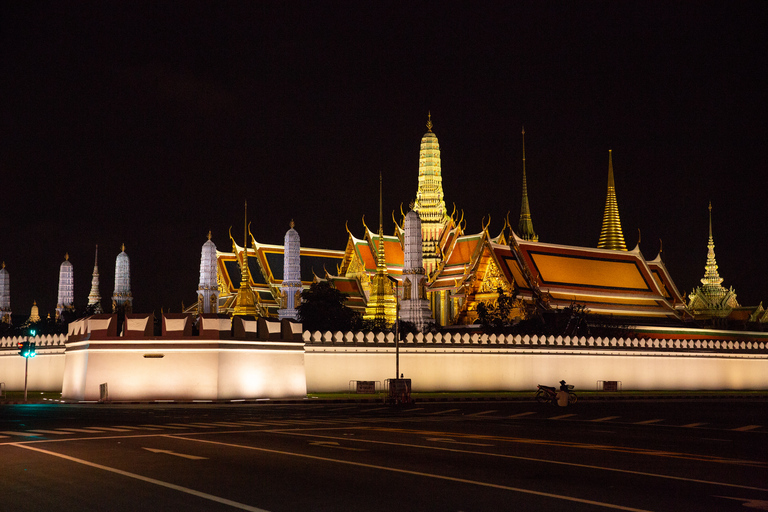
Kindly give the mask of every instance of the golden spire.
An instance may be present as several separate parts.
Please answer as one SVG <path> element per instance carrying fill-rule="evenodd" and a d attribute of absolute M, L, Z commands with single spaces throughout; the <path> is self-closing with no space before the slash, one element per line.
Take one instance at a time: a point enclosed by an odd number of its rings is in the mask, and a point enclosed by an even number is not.
<path fill-rule="evenodd" d="M 289 226 L 292 230 L 294 228 L 295 224 L 293 219 L 292 218 L 289 224 Z"/>
<path fill-rule="evenodd" d="M 609 162 L 608 185 L 607 195 L 601 232 L 599 242 L 597 247 L 604 249 L 620 250 L 627 251 L 621 227 L 620 219 L 616 197 L 612 160 L 612 151 L 609 149 Z"/>
<path fill-rule="evenodd" d="M 123 242 L 121 245 L 121 252 L 125 252 L 125 245 Z"/>
<path fill-rule="evenodd" d="M 211 230 L 209 230 L 207 236 L 208 240 L 211 240 L 212 237 Z"/>
<path fill-rule="evenodd" d="M 525 132 L 523 126 L 522 131 L 522 157 L 523 169 L 522 192 L 522 199 L 521 210 L 518 228 L 519 234 L 522 239 L 532 241 L 538 241 L 538 237 L 533 228 L 527 192 L 527 181 L 525 163 L 525 155 L 524 136 Z"/>
<path fill-rule="evenodd" d="M 426 125 L 428 129 L 428 132 L 432 132 L 433 122 L 432 124 L 431 117 L 431 111 L 428 111 L 428 121 Z"/>
<path fill-rule="evenodd" d="M 68 253 L 69 252 L 65 253 L 65 261 L 68 261 L 69 260 L 69 256 Z"/>
<path fill-rule="evenodd" d="M 384 246 L 382 186 L 382 176 L 380 172 L 379 202 L 380 212 L 380 221 L 378 234 L 377 261 L 377 265 L 376 274 L 371 278 L 370 291 L 363 318 L 369 320 L 389 326 L 395 322 L 396 318 L 396 301 L 391 284 L 387 276 L 387 270 Z"/>
<path fill-rule="evenodd" d="M 242 258 L 240 258 L 241 276 L 241 284 L 237 294 L 233 315 L 257 316 L 258 312 L 255 295 L 250 286 L 250 282 L 247 251 L 247 233 L 248 229 L 247 214 L 247 202 L 246 200 L 244 214 L 244 243 L 242 253 Z"/>

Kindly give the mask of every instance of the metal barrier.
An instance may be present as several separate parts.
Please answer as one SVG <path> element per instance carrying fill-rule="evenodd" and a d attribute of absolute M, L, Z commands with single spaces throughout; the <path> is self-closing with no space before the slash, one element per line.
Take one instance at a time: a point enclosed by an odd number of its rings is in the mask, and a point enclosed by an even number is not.
<path fill-rule="evenodd" d="M 369 381 L 349 380 L 349 393 L 368 394 L 376 394 L 381 392 L 382 388 L 381 381 Z"/>
<path fill-rule="evenodd" d="M 596 390 L 598 391 L 602 390 L 603 391 L 612 391 L 610 392 L 622 391 L 622 381 L 610 381 L 598 380 L 596 383 Z"/>
<path fill-rule="evenodd" d="M 5 398 L 6 396 L 6 387 L 4 382 L 0 382 L 0 398 Z"/>

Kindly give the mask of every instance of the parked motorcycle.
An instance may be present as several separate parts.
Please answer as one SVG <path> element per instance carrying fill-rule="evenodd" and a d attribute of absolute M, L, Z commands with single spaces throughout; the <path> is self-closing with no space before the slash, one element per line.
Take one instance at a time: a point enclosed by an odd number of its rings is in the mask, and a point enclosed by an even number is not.
<path fill-rule="evenodd" d="M 557 395 L 558 391 L 556 387 L 551 386 L 537 385 L 538 389 L 535 395 L 535 398 L 538 403 L 550 403 L 557 406 Z M 577 395 L 572 392 L 574 385 L 567 385 L 568 393 L 568 405 L 574 405 L 577 401 Z"/>

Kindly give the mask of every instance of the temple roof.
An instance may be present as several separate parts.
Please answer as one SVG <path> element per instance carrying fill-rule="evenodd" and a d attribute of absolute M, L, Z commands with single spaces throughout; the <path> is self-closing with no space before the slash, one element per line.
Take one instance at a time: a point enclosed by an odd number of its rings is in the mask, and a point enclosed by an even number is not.
<path fill-rule="evenodd" d="M 645 260 L 638 247 L 630 251 L 621 251 L 578 247 L 525 241 L 513 233 L 513 242 L 518 260 L 518 269 L 509 266 L 506 270 L 508 274 L 515 274 L 515 269 L 530 288 L 535 288 L 551 297 L 551 305 L 564 308 L 574 302 L 585 305 L 591 313 L 623 316 L 679 318 L 683 300 L 659 257 L 650 263 Z M 519 268 L 520 263 L 525 269 Z"/>

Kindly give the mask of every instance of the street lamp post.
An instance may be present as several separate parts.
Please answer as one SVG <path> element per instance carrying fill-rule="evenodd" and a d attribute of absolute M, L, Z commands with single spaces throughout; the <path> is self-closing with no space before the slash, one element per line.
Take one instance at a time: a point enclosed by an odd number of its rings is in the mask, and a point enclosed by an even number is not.
<path fill-rule="evenodd" d="M 396 374 L 395 378 L 398 379 L 400 378 L 399 364 L 399 291 L 398 287 L 399 283 L 398 280 L 387 274 L 388 279 L 393 282 L 395 288 L 396 310 L 395 334 L 396 354 Z"/>

